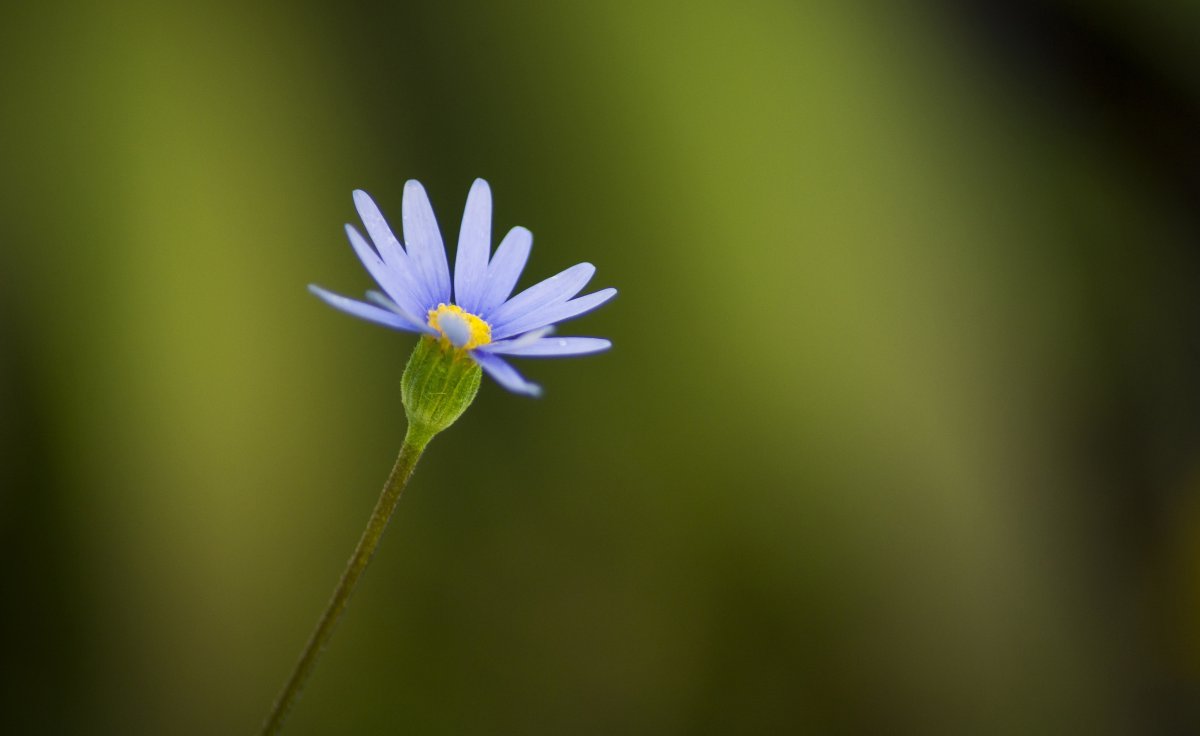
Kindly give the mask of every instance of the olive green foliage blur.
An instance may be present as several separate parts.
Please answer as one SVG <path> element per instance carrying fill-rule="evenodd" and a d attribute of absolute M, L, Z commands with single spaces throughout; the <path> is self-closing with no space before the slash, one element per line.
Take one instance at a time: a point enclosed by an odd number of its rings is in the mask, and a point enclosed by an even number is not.
<path fill-rule="evenodd" d="M 355 217 L 350 191 L 365 188 L 397 225 L 405 179 L 422 180 L 452 248 L 470 182 L 484 176 L 495 194 L 495 236 L 522 224 L 536 236 L 523 286 L 586 259 L 620 296 L 561 332 L 612 338 L 611 352 L 577 360 L 518 363 L 546 396 L 518 398 L 485 379 L 472 409 L 430 445 L 375 559 L 288 725 L 288 734 L 1178 733 L 1200 671 L 1200 413 L 1195 199 L 1145 155 L 1175 160 L 1172 139 L 1153 136 L 1152 107 L 1083 104 L 1017 27 L 987 41 L 965 8 L 988 4 L 749 3 L 301 3 L 28 3 L 5 10 L 0 45 L 0 549 L 8 567 L 0 605 L 7 651 L 0 658 L 0 732 L 175 735 L 252 732 L 266 713 L 343 567 L 406 431 L 399 380 L 416 338 L 341 315 L 305 291 L 311 281 L 353 296 L 373 286 L 341 232 Z M 1185 107 L 1200 105 L 1196 10 L 1184 1 L 1145 5 L 1061 0 L 1044 6 L 1106 39 Z"/>

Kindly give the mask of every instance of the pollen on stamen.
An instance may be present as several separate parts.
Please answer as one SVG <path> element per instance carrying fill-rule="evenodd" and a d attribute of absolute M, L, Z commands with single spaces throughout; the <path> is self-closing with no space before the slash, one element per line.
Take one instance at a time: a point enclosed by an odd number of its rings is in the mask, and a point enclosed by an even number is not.
<path fill-rule="evenodd" d="M 459 349 L 470 350 L 491 342 L 491 329 L 489 324 L 478 316 L 465 311 L 460 306 L 443 304 L 428 311 L 428 325 L 437 331 L 445 342 Z"/>

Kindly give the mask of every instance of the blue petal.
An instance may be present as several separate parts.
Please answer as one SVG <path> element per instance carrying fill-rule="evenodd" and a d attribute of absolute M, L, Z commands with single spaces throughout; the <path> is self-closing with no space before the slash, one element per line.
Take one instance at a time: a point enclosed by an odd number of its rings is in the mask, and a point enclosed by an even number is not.
<path fill-rule="evenodd" d="M 361 219 L 373 243 L 385 262 L 394 268 L 408 270 L 410 266 L 405 252 L 378 207 L 369 195 L 364 190 L 354 190 L 353 195 L 354 203 Z"/>
<path fill-rule="evenodd" d="M 488 374 L 502 386 L 511 392 L 536 397 L 542 393 L 540 386 L 532 383 L 523 378 L 515 369 L 500 357 L 476 350 L 470 354 Z"/>
<path fill-rule="evenodd" d="M 595 272 L 595 267 L 589 263 L 582 263 L 571 267 L 523 291 L 506 302 L 485 318 L 491 325 L 493 330 L 504 330 L 508 324 L 546 306 L 566 301 L 579 292 L 586 284 Z M 508 331 L 509 336 L 527 330 Z"/>
<path fill-rule="evenodd" d="M 500 328 L 493 326 L 492 333 L 493 340 L 499 340 L 547 325 L 558 323 L 581 315 L 598 307 L 616 295 L 617 291 L 613 288 L 607 288 L 569 301 L 549 304 L 512 321 Z"/>
<path fill-rule="evenodd" d="M 410 312 L 402 308 L 387 296 L 377 291 L 368 291 L 366 294 L 368 300 L 399 316 L 407 321 L 414 326 L 415 331 L 423 332 L 435 336 L 439 333 Z"/>
<path fill-rule="evenodd" d="M 552 334 L 555 330 L 555 326 L 548 326 L 543 328 L 527 332 L 515 338 L 489 343 L 478 348 L 487 352 L 492 352 L 501 353 L 508 352 L 515 348 L 525 347 L 548 335 Z"/>
<path fill-rule="evenodd" d="M 483 287 L 485 283 L 491 244 L 492 198 L 487 182 L 482 179 L 476 179 L 469 193 L 465 207 L 459 238 L 454 273 L 454 302 L 468 312 L 476 313 Z"/>
<path fill-rule="evenodd" d="M 481 295 L 477 305 L 479 311 L 475 313 L 483 316 L 501 305 L 511 294 L 524 268 L 530 253 L 533 235 L 526 228 L 518 226 L 509 231 L 498 247 L 488 267 Z"/>
<path fill-rule="evenodd" d="M 417 332 L 418 328 L 410 324 L 407 320 L 396 314 L 387 310 L 335 294 L 315 285 L 309 285 L 309 290 L 328 304 L 340 310 L 365 320 L 404 331 Z"/>
<path fill-rule="evenodd" d="M 425 300 L 416 289 L 410 273 L 394 265 L 386 264 L 353 226 L 346 224 L 345 229 L 349 240 L 358 257 L 381 288 L 399 305 L 408 312 L 421 314 L 428 310 L 421 303 Z"/>
<path fill-rule="evenodd" d="M 431 298 L 431 307 L 436 307 L 437 303 L 451 304 L 451 288 L 449 270 L 444 244 L 426 192 L 419 182 L 410 179 L 405 186 L 402 202 L 402 216 L 407 254 Z"/>
<path fill-rule="evenodd" d="M 434 298 L 431 290 L 427 289 L 422 281 L 414 270 L 414 265 L 390 227 L 376 204 L 364 190 L 354 190 L 353 197 L 356 208 L 376 249 L 384 262 L 392 270 L 401 274 L 414 301 L 420 303 L 423 307 Z"/>
<path fill-rule="evenodd" d="M 606 339 L 586 337 L 540 337 L 528 343 L 521 338 L 493 343 L 481 348 L 492 354 L 528 357 L 560 357 L 589 354 L 603 351 L 609 349 L 613 343 Z"/>

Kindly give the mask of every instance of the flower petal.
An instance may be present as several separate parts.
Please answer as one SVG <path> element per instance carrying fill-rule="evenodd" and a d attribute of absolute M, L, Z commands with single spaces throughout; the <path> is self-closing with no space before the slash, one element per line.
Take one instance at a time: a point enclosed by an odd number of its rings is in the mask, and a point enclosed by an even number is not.
<path fill-rule="evenodd" d="M 475 314 L 486 278 L 491 245 L 492 198 L 487 181 L 477 178 L 472 186 L 467 199 L 460 231 L 454 273 L 454 302 L 468 312 Z"/>
<path fill-rule="evenodd" d="M 502 386 L 511 392 L 536 397 L 541 395 L 541 387 L 526 380 L 510 365 L 500 357 L 476 350 L 471 352 L 472 356 L 487 373 Z"/>
<path fill-rule="evenodd" d="M 580 263 L 536 284 L 513 297 L 485 317 L 494 330 L 504 330 L 508 323 L 518 320 L 530 313 L 549 305 L 564 302 L 579 292 L 586 284 L 595 272 L 595 267 L 589 263 Z M 510 335 L 527 330 L 519 330 L 505 333 Z"/>
<path fill-rule="evenodd" d="M 543 337 L 527 343 L 521 338 L 489 344 L 486 351 L 494 354 L 527 357 L 560 357 L 589 354 L 604 351 L 611 347 L 612 343 L 606 339 L 587 337 Z"/>
<path fill-rule="evenodd" d="M 421 183 L 410 179 L 405 186 L 402 202 L 402 219 L 407 253 L 421 282 L 425 285 L 434 307 L 439 303 L 451 304 L 451 290 L 449 268 L 442 238 L 427 195 Z"/>
<path fill-rule="evenodd" d="M 364 190 L 354 190 L 353 199 L 358 213 L 373 243 L 385 262 L 394 268 L 398 268 L 402 266 L 408 267 L 408 259 L 401 245 L 376 204 Z"/>
<path fill-rule="evenodd" d="M 511 229 L 501 242 L 489 264 L 477 305 L 480 315 L 486 318 L 486 314 L 503 304 L 511 294 L 524 268 L 530 253 L 533 234 L 524 227 L 517 226 Z"/>
<path fill-rule="evenodd" d="M 422 332 L 433 335 L 437 335 L 437 331 L 430 327 L 424 322 L 410 312 L 404 309 L 397 304 L 386 295 L 376 291 L 369 291 L 365 294 L 368 300 L 399 316 L 408 322 L 413 326 L 414 331 Z"/>
<path fill-rule="evenodd" d="M 422 280 L 414 270 L 414 265 L 373 200 L 365 191 L 355 189 L 353 196 L 356 208 L 382 260 L 392 270 L 397 272 L 401 275 L 414 302 L 418 303 L 425 309 L 434 296 L 431 290 L 426 288 Z"/>
<path fill-rule="evenodd" d="M 499 340 L 526 332 L 546 325 L 558 323 L 581 315 L 601 305 L 616 295 L 617 291 L 613 288 L 607 288 L 590 294 L 563 302 L 552 303 L 511 321 L 501 328 L 493 326 L 492 335 L 493 340 Z"/>
<path fill-rule="evenodd" d="M 421 315 L 428 309 L 422 306 L 426 298 L 421 296 L 412 279 L 412 274 L 395 266 L 386 264 L 353 226 L 346 224 L 346 233 L 354 250 L 370 274 L 379 285 L 392 299 L 406 311 Z"/>
<path fill-rule="evenodd" d="M 514 349 L 524 347 L 531 344 L 555 331 L 555 326 L 548 326 L 543 328 L 525 333 L 515 338 L 489 343 L 476 348 L 487 352 L 491 352 L 499 354 L 510 352 Z"/>
<path fill-rule="evenodd" d="M 309 290 L 328 304 L 340 310 L 365 320 L 404 331 L 415 332 L 419 330 L 399 315 L 384 309 L 335 294 L 315 285 L 309 285 Z"/>

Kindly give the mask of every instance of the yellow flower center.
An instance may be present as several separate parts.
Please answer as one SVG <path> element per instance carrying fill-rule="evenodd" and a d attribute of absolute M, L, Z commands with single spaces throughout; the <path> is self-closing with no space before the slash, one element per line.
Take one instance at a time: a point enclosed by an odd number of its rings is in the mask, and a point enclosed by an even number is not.
<path fill-rule="evenodd" d="M 463 350 L 468 350 L 491 343 L 491 329 L 488 323 L 476 315 L 466 312 L 457 305 L 439 304 L 437 308 L 428 311 L 428 325 L 439 332 L 443 341 Z"/>

